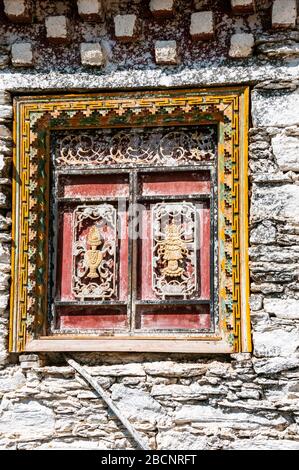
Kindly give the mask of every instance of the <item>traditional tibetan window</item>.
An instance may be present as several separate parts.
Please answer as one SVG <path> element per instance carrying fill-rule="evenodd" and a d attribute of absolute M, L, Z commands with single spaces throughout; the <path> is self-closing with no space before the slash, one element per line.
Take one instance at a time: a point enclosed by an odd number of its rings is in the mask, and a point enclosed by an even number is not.
<path fill-rule="evenodd" d="M 15 99 L 15 166 L 13 196 L 13 241 L 10 351 L 114 351 L 219 352 L 249 351 L 251 346 L 248 311 L 247 219 L 247 154 L 248 92 L 246 88 L 209 90 L 187 90 L 47 97 L 21 97 Z"/>

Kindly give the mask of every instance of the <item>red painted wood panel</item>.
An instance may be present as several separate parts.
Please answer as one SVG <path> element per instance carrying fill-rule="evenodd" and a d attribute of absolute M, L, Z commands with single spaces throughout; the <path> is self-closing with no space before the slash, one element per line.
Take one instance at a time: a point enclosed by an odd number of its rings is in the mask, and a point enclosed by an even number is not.
<path fill-rule="evenodd" d="M 141 222 L 142 226 L 141 233 L 141 240 L 139 241 L 138 258 L 138 298 L 142 300 L 151 300 L 158 298 L 152 290 L 152 243 L 151 212 L 149 206 L 142 211 Z M 199 212 L 198 234 L 199 238 L 198 244 L 199 248 L 198 277 L 199 290 L 194 297 L 207 300 L 210 298 L 210 210 L 206 203 L 201 205 Z"/>
<path fill-rule="evenodd" d="M 191 172 L 181 173 L 166 172 L 163 174 L 155 174 L 141 175 L 139 187 L 142 195 L 191 195 L 209 193 L 211 189 L 209 172 L 204 171 L 195 173 Z"/>
<path fill-rule="evenodd" d="M 200 250 L 199 254 L 200 258 L 200 298 L 208 300 L 210 297 L 210 208 L 204 208 L 200 211 L 199 228 Z"/>
<path fill-rule="evenodd" d="M 59 307 L 58 312 L 59 318 L 58 327 L 64 329 L 68 328 L 77 329 L 127 329 L 127 317 L 125 307 L 121 312 L 120 308 L 109 308 L 109 309 L 101 307 L 88 307 L 80 308 L 82 307 Z"/>
<path fill-rule="evenodd" d="M 141 239 L 138 244 L 138 298 L 144 300 L 153 299 L 157 299 L 152 289 L 152 237 L 151 216 L 151 212 L 149 208 L 144 207 L 141 218 Z"/>
<path fill-rule="evenodd" d="M 146 314 L 142 315 L 141 322 L 141 329 L 197 329 L 197 330 L 210 327 L 210 315 L 190 314 L 186 314 L 178 315 L 174 313 L 172 314 L 158 314 L 154 315 L 150 314 Z"/>
<path fill-rule="evenodd" d="M 108 175 L 89 175 L 87 176 L 77 175 L 75 176 L 70 176 L 61 178 L 61 182 L 59 192 L 60 197 L 95 197 L 99 196 L 124 197 L 128 197 L 129 193 L 128 176 Z"/>
<path fill-rule="evenodd" d="M 60 217 L 61 225 L 59 232 L 59 238 L 57 258 L 58 266 L 57 287 L 57 298 L 63 300 L 76 300 L 71 291 L 72 275 L 72 265 L 73 261 L 72 257 L 73 235 L 73 211 L 76 207 L 75 205 L 71 207 L 65 207 L 66 212 L 63 212 Z M 117 280 L 118 299 L 124 301 L 128 298 L 128 241 L 127 218 L 127 212 L 118 212 L 121 231 L 121 237 L 119 241 L 119 259 L 117 263 L 117 268 L 116 272 Z"/>
<path fill-rule="evenodd" d="M 210 327 L 210 317 L 209 306 L 179 307 L 175 306 L 143 307 L 137 307 L 137 327 L 143 329 L 205 329 Z M 126 305 L 120 312 L 119 307 L 109 308 L 98 306 L 77 307 L 59 307 L 59 321 L 61 328 L 88 329 L 103 329 L 126 328 L 127 324 Z M 139 187 L 146 194 L 167 195 L 208 193 L 210 189 L 209 172 L 187 172 L 182 174 L 172 173 L 143 175 Z M 57 300 L 76 300 L 71 292 L 72 270 L 73 222 L 73 212 L 76 207 L 76 203 L 64 204 L 60 206 L 61 213 L 58 235 Z M 118 196 L 129 195 L 127 176 L 99 176 L 78 176 L 65 179 L 63 195 L 69 197 L 82 197 L 84 203 L 84 197 L 106 196 L 111 195 Z M 137 293 L 138 298 L 144 300 L 162 300 L 152 291 L 152 246 L 151 207 L 149 205 L 141 210 L 141 237 L 138 242 L 138 260 Z M 192 298 L 205 299 L 210 299 L 210 210 L 207 203 L 199 203 L 199 210 L 198 232 L 199 242 L 198 268 L 199 290 Z M 128 214 L 125 207 L 118 212 L 120 229 L 118 246 L 117 277 L 118 295 L 115 300 L 127 301 L 128 297 Z M 164 199 L 160 197 L 157 202 Z"/>
<path fill-rule="evenodd" d="M 121 233 L 118 234 L 120 238 L 119 241 L 119 278 L 117 283 L 118 287 L 119 295 L 119 300 L 126 301 L 128 297 L 128 213 L 123 211 L 118 213 L 120 224 Z"/>
<path fill-rule="evenodd" d="M 65 207 L 65 212 L 60 214 L 60 225 L 58 235 L 59 236 L 58 243 L 57 262 L 58 266 L 57 273 L 57 293 L 58 298 L 65 300 L 73 300 L 74 298 L 71 291 L 72 269 L 72 246 L 73 242 L 72 225 L 72 212 Z"/>
<path fill-rule="evenodd" d="M 209 305 L 184 306 L 172 305 L 147 305 L 145 306 L 138 306 L 137 311 L 137 327 L 141 329 L 209 329 L 211 325 L 210 309 Z"/>

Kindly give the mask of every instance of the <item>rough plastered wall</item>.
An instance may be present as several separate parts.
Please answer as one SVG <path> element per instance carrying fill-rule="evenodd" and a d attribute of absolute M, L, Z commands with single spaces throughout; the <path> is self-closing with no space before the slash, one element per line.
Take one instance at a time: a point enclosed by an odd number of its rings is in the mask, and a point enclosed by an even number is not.
<path fill-rule="evenodd" d="M 250 173 L 250 239 L 251 311 L 254 349 L 253 354 L 213 355 L 80 354 L 74 355 L 111 395 L 118 405 L 154 449 L 299 449 L 299 286 L 298 282 L 299 234 L 299 34 L 297 19 L 297 2 L 293 0 L 178 1 L 155 1 L 136 1 L 79 2 L 79 15 L 75 1 L 16 1 L 0 1 L 0 315 L 0 362 L 0 448 L 19 449 L 77 448 L 90 449 L 130 449 L 135 445 L 117 420 L 85 382 L 66 365 L 61 355 L 8 355 L 7 348 L 11 231 L 11 209 L 12 96 L 22 93 L 175 87 L 197 87 L 236 84 L 251 85 Z M 123 24 L 113 20 L 117 14 L 135 14 Z M 48 21 L 46 17 L 58 15 L 64 19 Z M 83 42 L 93 46 L 81 46 Z"/>

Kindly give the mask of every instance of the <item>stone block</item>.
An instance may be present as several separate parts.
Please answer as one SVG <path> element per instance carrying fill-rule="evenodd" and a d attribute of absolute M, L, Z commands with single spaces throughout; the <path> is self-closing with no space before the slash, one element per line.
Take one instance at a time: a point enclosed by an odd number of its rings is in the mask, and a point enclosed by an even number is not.
<path fill-rule="evenodd" d="M 225 427 L 229 428 L 242 429 L 254 428 L 258 426 L 265 426 L 274 427 L 285 423 L 285 419 L 281 417 L 277 417 L 275 420 L 268 417 L 259 416 L 252 413 L 241 412 L 239 411 L 233 412 L 235 411 L 226 412 L 221 409 L 206 405 L 185 405 L 175 413 L 174 419 L 177 424 L 198 423 L 202 423 L 203 427 L 210 426 L 214 428 L 216 423 L 220 427 Z"/>
<path fill-rule="evenodd" d="M 9 54 L 9 48 L 5 46 L 0 46 L 0 68 L 2 68 L 6 67 L 9 63 L 10 59 Z"/>
<path fill-rule="evenodd" d="M 38 354 L 23 354 L 19 356 L 19 361 L 20 363 L 25 362 L 39 362 L 39 358 Z"/>
<path fill-rule="evenodd" d="M 275 29 L 282 29 L 295 28 L 296 24 L 297 12 L 297 4 L 296 0 L 274 0 L 272 11 L 272 27 Z"/>
<path fill-rule="evenodd" d="M 202 363 L 185 363 L 181 364 L 170 361 L 163 361 L 159 362 L 152 362 L 144 364 L 145 372 L 152 376 L 173 378 L 174 377 L 192 377 L 201 376 L 205 374 L 208 368 L 208 364 Z"/>
<path fill-rule="evenodd" d="M 254 38 L 253 34 L 249 33 L 236 33 L 231 36 L 231 42 L 230 46 L 229 55 L 232 58 L 246 58 L 252 56 L 253 52 L 254 42 Z"/>
<path fill-rule="evenodd" d="M 123 414 L 135 420 L 135 424 L 145 423 L 147 422 L 152 423 L 164 417 L 166 413 L 158 401 L 153 398 L 146 392 L 142 390 L 134 389 L 125 386 L 121 384 L 114 384 L 111 388 L 112 393 L 111 398 L 117 402 L 117 405 Z"/>
<path fill-rule="evenodd" d="M 173 14 L 174 4 L 174 0 L 151 0 L 150 3 L 149 7 L 152 13 L 155 17 L 171 17 Z"/>
<path fill-rule="evenodd" d="M 4 293 L 0 293 L 0 314 L 2 315 L 8 307 L 9 303 L 9 294 Z"/>
<path fill-rule="evenodd" d="M 102 18 L 103 18 L 103 14 L 102 1 L 100 0 L 77 0 L 78 12 L 81 17 L 85 20 L 90 21 L 97 21 Z"/>
<path fill-rule="evenodd" d="M 12 118 L 13 109 L 12 106 L 8 105 L 3 105 L 1 106 L 0 107 L 0 123 L 13 119 Z"/>
<path fill-rule="evenodd" d="M 232 442 L 228 445 L 228 450 L 251 450 L 249 451 L 255 450 L 262 451 L 266 450 L 273 451 L 280 450 L 284 451 L 291 450 L 299 450 L 299 442 L 291 440 L 283 439 L 277 439 L 273 438 L 261 439 L 256 438 L 252 439 L 250 438 L 248 439 L 237 439 Z"/>
<path fill-rule="evenodd" d="M 264 359 L 258 359 L 254 361 L 254 369 L 257 374 L 265 374 L 270 375 L 289 370 L 299 368 L 299 359 L 298 355 L 294 355 L 286 357 L 275 357 Z"/>
<path fill-rule="evenodd" d="M 178 56 L 177 47 L 176 41 L 172 40 L 168 40 L 170 41 L 156 41 L 155 44 L 155 59 L 157 64 L 174 65 L 178 64 L 179 60 Z"/>
<path fill-rule="evenodd" d="M 0 138 L 0 150 L 1 154 L 6 155 L 6 156 L 11 155 L 12 151 L 12 145 L 10 141 L 5 140 Z"/>
<path fill-rule="evenodd" d="M 281 328 L 275 328 L 271 326 L 266 325 L 265 327 L 259 327 L 259 331 L 253 331 L 253 335 L 254 355 L 257 357 L 287 357 L 291 355 L 296 353 L 297 349 L 299 346 L 299 332 L 298 328 L 294 328 L 289 331 L 287 331 Z"/>
<path fill-rule="evenodd" d="M 214 19 L 212 11 L 203 11 L 197 12 L 192 14 L 191 17 L 190 34 L 193 40 L 208 40 L 214 38 Z"/>
<path fill-rule="evenodd" d="M 250 298 L 250 307 L 251 311 L 258 311 L 262 309 L 263 305 L 263 296 L 261 295 L 251 295 Z"/>
<path fill-rule="evenodd" d="M 291 264 L 278 263 L 270 262 L 253 262 L 253 260 L 250 264 L 250 268 L 252 280 L 257 283 L 283 283 L 292 282 L 297 279 L 297 270 L 298 264 L 295 263 Z"/>
<path fill-rule="evenodd" d="M 155 385 L 152 387 L 151 394 L 154 397 L 159 397 L 159 400 L 173 400 L 177 401 L 202 400 L 206 399 L 208 397 L 220 395 L 224 395 L 227 393 L 227 389 L 221 385 L 218 387 L 206 385 L 200 385 L 196 382 L 189 385 L 174 384 L 170 385 Z"/>
<path fill-rule="evenodd" d="M 252 118 L 254 127 L 282 127 L 286 126 L 299 125 L 299 91 L 298 89 L 292 92 L 273 93 L 269 92 L 259 92 L 258 90 L 254 90 L 252 94 Z"/>
<path fill-rule="evenodd" d="M 257 222 L 265 219 L 276 220 L 286 222 L 299 223 L 299 185 L 287 184 L 282 186 L 264 187 L 260 187 L 255 184 L 253 186 L 251 212 L 251 218 L 252 222 Z"/>
<path fill-rule="evenodd" d="M 11 218 L 7 216 L 4 216 L 0 214 L 0 231 L 8 230 L 11 226 L 11 222 L 12 224 Z"/>
<path fill-rule="evenodd" d="M 253 229 L 251 230 L 250 237 L 250 243 L 253 244 L 263 244 L 268 245 L 272 243 L 275 243 L 276 240 L 277 230 L 274 224 L 269 220 L 264 220 L 263 222 Z"/>
<path fill-rule="evenodd" d="M 240 15 L 245 14 L 249 14 L 254 12 L 255 3 L 254 0 L 231 0 L 231 6 L 233 13 Z"/>
<path fill-rule="evenodd" d="M 178 428 L 173 428 L 157 434 L 156 438 L 157 448 L 163 450 L 173 450 L 177 451 L 181 450 L 183 451 L 187 449 L 190 450 L 198 451 L 211 449 L 209 445 L 208 438 L 205 436 L 200 435 L 196 435 L 190 432 L 190 430 L 184 430 L 180 427 Z"/>
<path fill-rule="evenodd" d="M 81 439 L 76 437 L 74 441 L 70 441 L 60 440 L 56 438 L 38 445 L 39 446 L 34 448 L 37 450 L 90 450 L 98 450 L 111 449 L 111 444 L 106 442 L 107 440 L 97 438 L 96 442 L 91 440 Z"/>
<path fill-rule="evenodd" d="M 7 291 L 8 288 L 9 290 L 9 286 L 10 278 L 11 278 L 10 273 L 4 272 L 1 269 L 0 272 L 0 291 Z"/>
<path fill-rule="evenodd" d="M 251 261 L 259 262 L 276 263 L 281 263 L 290 264 L 294 263 L 299 262 L 299 246 L 285 247 L 278 246 L 276 245 L 272 246 L 259 245 L 257 246 L 253 246 L 249 248 L 249 254 Z"/>
<path fill-rule="evenodd" d="M 86 368 L 91 376 L 101 376 L 122 377 L 136 377 L 145 376 L 144 370 L 141 364 L 137 363 L 133 363 L 129 364 L 111 365 L 87 367 Z"/>
<path fill-rule="evenodd" d="M 68 32 L 68 19 L 62 15 L 56 16 L 48 16 L 45 21 L 47 35 L 47 39 L 51 42 L 56 43 L 65 43 L 69 41 Z"/>
<path fill-rule="evenodd" d="M 127 14 L 125 15 L 117 15 L 114 17 L 115 33 L 115 37 L 120 40 L 125 42 L 129 42 L 137 38 L 137 25 L 138 27 L 137 16 L 134 14 Z"/>
<path fill-rule="evenodd" d="M 11 196 L 9 192 L 6 187 L 1 186 L 0 189 L 0 209 L 7 209 L 11 207 Z M 1 254 L 1 250 L 0 248 L 0 252 Z M 1 179 L 0 181 L 1 183 Z"/>
<path fill-rule="evenodd" d="M 276 158 L 279 168 L 283 171 L 299 171 L 299 136 L 295 137 L 282 134 L 279 134 L 272 139 L 272 144 L 273 152 Z"/>
<path fill-rule="evenodd" d="M 32 44 L 28 42 L 25 42 L 21 43 L 14 43 L 12 46 L 11 51 L 11 55 L 12 65 L 16 67 L 29 67 L 33 65 L 33 57 Z"/>
<path fill-rule="evenodd" d="M 6 177 L 8 176 L 11 169 L 11 165 L 12 161 L 11 157 L 4 156 L 1 152 L 0 154 L 0 177 Z"/>
<path fill-rule="evenodd" d="M 299 56 L 299 44 L 294 42 L 289 41 L 288 43 L 284 42 L 280 43 L 270 42 L 271 43 L 262 44 L 257 47 L 257 53 L 267 57 L 271 59 L 293 59 Z"/>
<path fill-rule="evenodd" d="M 9 20 L 13 22 L 20 23 L 26 23 L 31 22 L 32 19 L 31 4 L 30 0 L 3 0 L 4 6 L 4 11 Z"/>
<path fill-rule="evenodd" d="M 8 127 L 1 124 L 0 125 L 0 136 L 1 140 L 5 140 L 10 141 L 12 140 L 12 133 L 10 129 Z"/>
<path fill-rule="evenodd" d="M 17 435 L 20 440 L 29 440 L 33 441 L 35 440 L 40 441 L 40 440 L 52 437 L 54 432 L 55 418 L 54 412 L 49 408 L 35 401 L 31 400 L 25 403 L 17 403 L 11 404 L 7 410 L 1 415 L 0 430 L 0 434 L 4 433 L 9 438 L 13 439 Z"/>
<path fill-rule="evenodd" d="M 291 299 L 269 298 L 264 299 L 264 309 L 266 312 L 275 316 L 278 318 L 293 319 L 299 319 L 299 300 Z"/>
<path fill-rule="evenodd" d="M 9 244 L 4 243 L 0 243 L 0 263 L 7 264 L 11 263 L 10 262 L 11 248 Z"/>
<path fill-rule="evenodd" d="M 10 93 L 6 92 L 8 91 L 0 90 L 0 105 L 6 105 L 11 103 L 12 99 Z"/>
<path fill-rule="evenodd" d="M 82 65 L 85 65 L 95 67 L 99 67 L 105 65 L 106 61 L 106 56 L 101 44 L 97 43 L 81 43 L 80 48 L 81 57 L 81 61 Z"/>

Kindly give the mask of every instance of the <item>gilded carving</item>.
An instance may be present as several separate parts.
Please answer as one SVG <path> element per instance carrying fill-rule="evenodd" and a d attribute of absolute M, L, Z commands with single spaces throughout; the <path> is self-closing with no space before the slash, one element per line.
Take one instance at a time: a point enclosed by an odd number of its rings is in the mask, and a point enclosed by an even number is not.
<path fill-rule="evenodd" d="M 161 269 L 161 273 L 165 276 L 174 277 L 181 277 L 184 273 L 184 268 L 180 266 L 180 261 L 184 259 L 188 254 L 188 250 L 184 241 L 181 236 L 181 228 L 173 222 L 167 226 L 165 232 L 165 239 L 158 242 L 159 246 L 158 251 L 158 255 L 163 261 L 165 267 Z"/>
<path fill-rule="evenodd" d="M 104 165 L 155 165 L 192 164 L 204 161 L 209 161 L 215 159 L 215 131 L 213 127 L 199 129 L 177 129 L 167 130 L 162 128 L 148 129 L 131 129 L 116 131 L 106 129 L 101 131 L 95 131 L 91 133 L 83 132 L 74 134 L 70 133 L 61 136 L 58 140 L 57 167 L 78 167 L 83 165 L 93 167 Z"/>
<path fill-rule="evenodd" d="M 101 244 L 100 232 L 94 224 L 89 231 L 87 238 L 87 244 L 92 248 L 85 252 L 84 262 L 88 269 L 89 270 L 86 276 L 92 279 L 98 278 L 99 276 L 98 269 L 103 259 L 103 255 L 102 251 L 96 249 Z"/>
<path fill-rule="evenodd" d="M 82 300 L 86 298 L 91 298 L 104 300 L 112 298 L 116 293 L 116 245 L 117 241 L 116 224 L 116 209 L 111 205 L 105 204 L 94 206 L 78 206 L 74 212 L 73 270 L 72 289 L 74 296 Z"/>
<path fill-rule="evenodd" d="M 196 241 L 197 239 L 197 223 L 196 208 L 193 203 L 181 202 L 183 203 L 159 203 L 154 206 L 152 210 L 153 244 L 153 257 L 152 286 L 155 293 L 160 297 L 164 298 L 168 296 L 179 296 L 185 298 L 190 298 L 196 289 L 198 274 Z"/>

